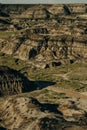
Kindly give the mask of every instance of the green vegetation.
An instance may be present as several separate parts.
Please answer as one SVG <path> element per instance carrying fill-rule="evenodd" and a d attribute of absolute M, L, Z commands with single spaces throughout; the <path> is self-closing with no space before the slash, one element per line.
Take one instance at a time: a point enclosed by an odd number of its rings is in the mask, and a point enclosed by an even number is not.
<path fill-rule="evenodd" d="M 11 31 L 0 31 L 0 38 L 7 38 L 13 35 L 15 33 Z"/>
<path fill-rule="evenodd" d="M 49 81 L 57 83 L 55 85 L 56 87 L 60 87 L 65 88 L 67 89 L 67 88 L 71 90 L 82 91 L 86 91 L 87 89 L 87 72 L 86 74 L 87 67 L 87 63 L 82 63 L 78 62 L 73 64 L 70 64 L 66 66 L 63 65 L 59 67 L 53 67 L 53 68 L 38 70 L 40 69 L 32 69 L 30 65 L 28 63 L 18 59 L 10 57 L 10 56 L 2 54 L 0 54 L 0 65 L 4 65 L 12 68 L 18 70 L 20 70 L 20 72 L 26 75 L 30 80 L 37 81 Z M 46 92 L 48 90 L 45 90 L 45 94 Z"/>
<path fill-rule="evenodd" d="M 58 87 L 66 88 L 71 89 L 78 91 L 83 91 L 87 90 L 87 75 L 86 71 L 87 67 L 87 63 L 73 63 L 75 64 L 65 66 L 58 67 L 49 69 L 45 69 L 38 71 L 40 70 L 33 71 L 35 70 L 28 70 L 28 74 L 30 78 L 36 81 L 36 80 L 39 81 L 37 80 L 42 81 L 51 81 L 56 82 L 55 86 Z"/>
<path fill-rule="evenodd" d="M 14 69 L 19 70 L 25 67 L 26 66 L 26 62 L 23 62 L 23 61 L 16 58 L 12 58 L 11 56 L 3 54 L 4 53 L 0 53 L 0 66 L 7 66 Z"/>
<path fill-rule="evenodd" d="M 31 92 L 32 93 L 26 93 L 22 95 L 24 96 L 37 98 L 40 102 L 44 102 L 55 103 L 53 102 L 57 103 L 58 101 L 58 99 L 62 98 L 66 98 L 67 97 L 65 93 L 60 93 L 51 91 L 47 89 L 43 89 L 43 90 Z"/>

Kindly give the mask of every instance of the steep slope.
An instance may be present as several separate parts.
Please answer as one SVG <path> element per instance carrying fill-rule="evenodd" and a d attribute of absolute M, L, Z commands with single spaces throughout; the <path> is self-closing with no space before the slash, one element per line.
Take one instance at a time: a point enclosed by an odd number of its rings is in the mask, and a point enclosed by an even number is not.
<path fill-rule="evenodd" d="M 5 66 L 0 66 L 0 96 L 4 96 L 9 95 L 18 94 L 23 92 L 27 92 L 31 90 L 32 88 L 32 84 L 34 87 L 34 83 L 32 83 L 24 76 L 22 76 L 24 75 L 15 70 Z"/>
<path fill-rule="evenodd" d="M 63 61 L 63 59 L 69 59 L 74 61 L 79 59 L 79 60 L 83 59 L 83 60 L 87 59 L 87 26 L 86 28 L 87 20 L 87 5 L 83 4 L 71 4 L 67 5 L 36 5 L 27 7 L 27 8 L 20 13 L 19 8 L 24 8 L 21 5 L 18 7 L 16 15 L 10 15 L 12 28 L 10 28 L 14 34 L 15 35 L 11 36 L 3 41 L 2 39 L 0 42 L 0 51 L 2 52 L 27 61 L 30 62 L 36 66 L 41 66 L 40 63 L 44 64 L 42 68 L 45 68 L 50 66 L 50 64 L 52 64 L 52 66 L 62 65 L 58 63 Z M 9 31 L 9 27 L 8 25 L 8 29 Z M 52 62 L 57 62 L 55 63 Z"/>
<path fill-rule="evenodd" d="M 16 97 L 11 97 L 5 100 L 0 101 L 0 126 L 1 126 L 8 129 L 13 130 L 13 129 L 20 130 L 34 130 L 32 129 L 39 130 L 67 130 L 65 129 L 73 130 L 77 128 L 77 130 L 85 130 L 87 127 L 86 120 L 87 120 L 84 114 L 86 114 L 83 112 L 85 111 L 80 108 L 78 108 L 78 104 L 76 107 L 74 101 L 65 101 L 65 102 L 61 99 L 62 105 L 61 107 L 61 103 L 59 104 L 58 104 L 40 103 L 39 101 L 34 98 L 30 98 L 21 96 L 22 97 L 14 96 Z M 63 116 L 67 115 L 66 119 L 64 119 L 65 117 Z M 78 103 L 77 101 L 76 103 Z M 60 112 L 59 110 L 60 108 Z M 72 119 L 69 119 L 70 118 Z"/>

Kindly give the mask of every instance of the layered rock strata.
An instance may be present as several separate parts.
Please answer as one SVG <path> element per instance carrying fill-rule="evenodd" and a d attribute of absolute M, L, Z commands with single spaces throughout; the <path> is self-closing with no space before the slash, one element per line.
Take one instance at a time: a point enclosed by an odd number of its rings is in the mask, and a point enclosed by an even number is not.
<path fill-rule="evenodd" d="M 40 63 L 46 62 L 46 63 L 50 64 L 50 61 L 56 62 L 60 61 L 64 59 L 76 60 L 80 59 L 79 60 L 83 59 L 83 60 L 87 59 L 87 9 L 87 5 L 85 4 L 69 4 L 67 5 L 27 5 L 25 9 L 21 5 L 13 11 L 13 15 L 9 4 L 9 8 L 5 6 L 4 5 L 4 9 L 6 13 L 2 16 L 2 13 L 1 16 L 5 19 L 9 18 L 10 23 L 5 23 L 4 22 L 2 27 L 4 28 L 4 24 L 8 27 L 8 31 L 9 30 L 11 29 L 14 33 L 14 35 L 13 35 L 7 39 L 3 40 L 1 40 L 0 45 L 0 51 L 4 53 L 8 54 L 21 59 L 24 60 L 28 60 L 26 61 L 31 62 L 34 64 L 36 63 L 38 67 L 39 62 Z M 7 16 L 7 9 L 8 9 L 10 13 L 8 17 Z M 20 13 L 19 9 L 19 7 L 21 11 L 22 10 Z M 15 4 L 14 7 L 15 9 Z"/>

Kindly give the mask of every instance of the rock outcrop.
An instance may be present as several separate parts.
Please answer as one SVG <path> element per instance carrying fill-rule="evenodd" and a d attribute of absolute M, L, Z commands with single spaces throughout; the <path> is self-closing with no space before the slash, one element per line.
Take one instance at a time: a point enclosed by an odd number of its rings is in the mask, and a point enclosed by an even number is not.
<path fill-rule="evenodd" d="M 0 96 L 4 96 L 8 95 L 19 94 L 20 93 L 27 92 L 31 89 L 32 85 L 28 79 L 24 76 L 22 75 L 24 74 L 22 74 L 17 71 L 5 66 L 0 66 Z"/>
<path fill-rule="evenodd" d="M 23 60 L 27 60 L 28 62 L 32 62 L 33 65 L 38 66 L 42 66 L 38 63 L 40 63 L 44 64 L 42 68 L 46 68 L 47 63 L 49 67 L 52 62 L 61 62 L 61 60 L 65 59 L 69 59 L 74 61 L 80 59 L 78 60 L 83 59 L 83 60 L 87 59 L 87 26 L 86 28 L 87 20 L 87 5 L 83 4 L 70 4 L 66 5 L 27 5 L 26 8 L 22 5 L 15 7 L 15 4 L 14 6 L 15 10 L 11 11 L 10 6 L 8 7 L 10 8 L 4 6 L 4 9 L 6 13 L 6 17 L 2 16 L 6 19 L 7 19 L 7 9 L 8 9 L 10 13 L 9 16 L 10 24 L 6 23 L 8 28 L 8 30 L 13 30 L 14 34 L 14 35 L 5 40 L 0 42 L 0 51 L 13 56 L 19 58 Z M 4 28 L 4 24 L 2 27 Z M 12 14 L 13 11 L 13 16 Z M 7 20 L 5 21 L 8 22 Z"/>
<path fill-rule="evenodd" d="M 58 108 L 62 105 L 61 104 L 57 104 L 41 103 L 36 99 L 31 97 L 30 98 L 21 96 L 22 97 L 14 96 L 16 97 L 11 97 L 5 100 L 0 101 L 0 125 L 3 129 L 6 128 L 12 130 L 14 129 L 19 130 L 39 130 L 72 130 L 76 129 L 79 130 L 83 130 L 87 129 L 87 120 L 85 115 L 84 114 L 84 110 L 81 110 L 80 106 L 78 109 L 78 104 L 75 108 L 75 105 L 73 101 L 70 103 L 69 101 L 67 106 L 67 112 L 66 109 L 64 106 L 66 105 L 66 101 L 64 102 L 63 103 L 61 108 Z M 65 120 L 64 117 L 66 114 L 67 116 L 67 118 Z M 70 122 L 70 118 L 68 122 L 68 118 L 72 117 Z M 64 109 L 65 111 L 67 113 L 64 113 Z M 72 120 L 73 117 L 75 121 Z M 63 99 L 60 100 L 63 101 Z M 69 108 L 69 112 L 68 110 Z"/>

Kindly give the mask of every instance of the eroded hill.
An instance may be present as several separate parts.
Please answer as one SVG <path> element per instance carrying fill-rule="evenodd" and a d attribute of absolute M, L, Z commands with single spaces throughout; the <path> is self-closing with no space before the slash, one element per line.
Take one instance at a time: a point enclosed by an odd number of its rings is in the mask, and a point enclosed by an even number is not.
<path fill-rule="evenodd" d="M 15 97 L 11 97 L 5 100 L 3 100 L 0 103 L 0 124 L 3 127 L 1 128 L 6 128 L 12 130 L 14 129 L 19 130 L 34 130 L 32 129 L 39 130 L 76 130 L 74 129 L 81 130 L 85 130 L 87 127 L 87 123 L 86 114 L 85 110 L 82 110 L 81 105 L 78 104 L 78 100 L 77 102 L 76 99 L 72 99 L 72 101 L 70 101 L 70 99 L 66 101 L 66 98 L 63 102 L 62 98 L 59 102 L 59 104 L 41 103 L 36 99 L 31 97 L 32 98 L 27 97 L 19 96 L 21 97 L 16 96 Z M 80 102 L 84 105 L 84 101 Z"/>
<path fill-rule="evenodd" d="M 87 57 L 87 26 L 86 28 L 87 20 L 87 5 L 83 4 L 69 4 L 67 5 L 33 5 L 29 6 L 29 5 L 23 7 L 23 5 L 18 6 L 13 8 L 13 9 L 9 6 L 4 6 L 4 10 L 2 10 L 3 5 L 2 7 L 1 5 L 1 10 L 0 19 L 2 20 L 0 24 L 2 29 L 1 30 L 6 27 L 2 33 L 7 33 L 4 35 L 8 36 L 7 35 L 9 36 L 3 39 L 3 34 L 1 34 L 0 43 L 0 51 L 4 53 L 8 54 L 23 60 L 26 60 L 31 63 L 35 66 L 41 68 L 48 68 L 52 66 L 59 66 L 63 63 L 64 59 L 70 59 L 70 62 L 74 62 L 76 60 L 81 60 L 81 59 L 85 60 Z"/>
<path fill-rule="evenodd" d="M 0 97 L 0 116 L 0 130 L 25 130 L 86 130 L 87 128 L 87 71 L 87 25 L 87 4 L 72 4 L 64 5 L 59 5 L 0 5 Z M 15 97 L 11 95 L 16 94 Z"/>

